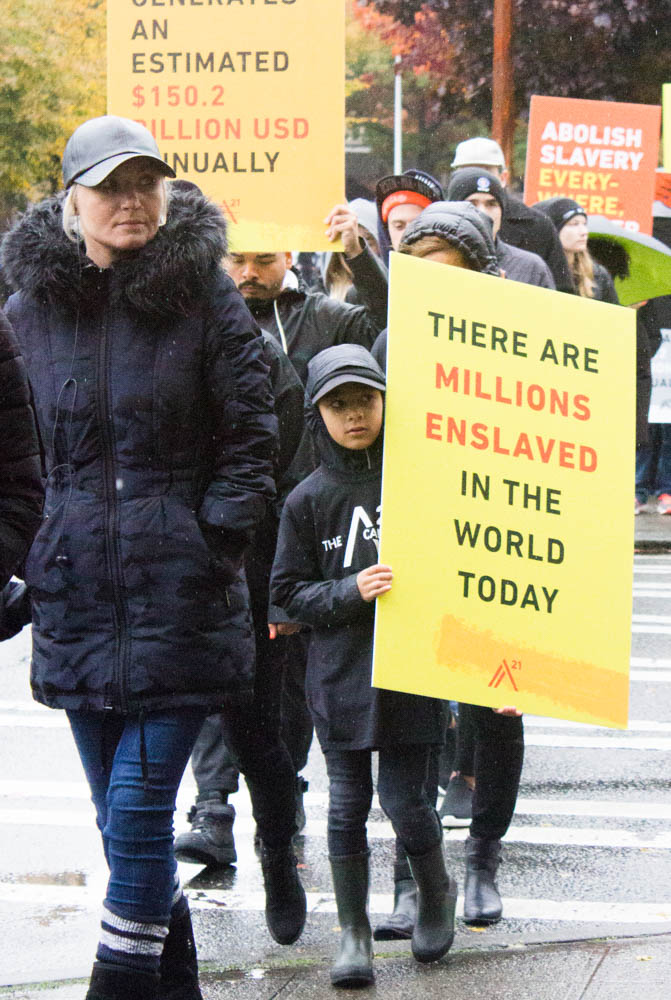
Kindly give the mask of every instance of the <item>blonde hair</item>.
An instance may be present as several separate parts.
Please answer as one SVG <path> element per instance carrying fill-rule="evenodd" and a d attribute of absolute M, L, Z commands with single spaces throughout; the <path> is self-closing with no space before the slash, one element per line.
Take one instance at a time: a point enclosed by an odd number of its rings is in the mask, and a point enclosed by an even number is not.
<path fill-rule="evenodd" d="M 344 301 L 349 290 L 353 284 L 353 276 L 351 271 L 346 262 L 343 254 L 339 252 L 333 252 L 324 273 L 324 283 L 329 296 L 338 300 Z"/>
<path fill-rule="evenodd" d="M 587 250 L 571 251 L 566 254 L 576 290 L 578 295 L 589 298 L 593 298 L 595 290 L 593 259 Z"/>
<path fill-rule="evenodd" d="M 461 255 L 464 261 L 464 266 L 469 269 L 473 269 L 472 263 L 462 249 L 448 239 L 435 235 L 426 235 L 411 244 L 400 243 L 399 252 L 410 255 L 422 258 L 427 256 L 432 253 L 450 249 L 457 250 Z"/>
<path fill-rule="evenodd" d="M 76 191 L 79 186 L 75 181 L 66 193 L 62 208 L 62 227 L 65 234 L 70 241 L 76 243 L 84 239 L 81 227 L 80 220 L 76 205 Z M 162 178 L 163 205 L 159 219 L 159 227 L 166 224 L 171 191 L 170 186 L 165 178 Z"/>

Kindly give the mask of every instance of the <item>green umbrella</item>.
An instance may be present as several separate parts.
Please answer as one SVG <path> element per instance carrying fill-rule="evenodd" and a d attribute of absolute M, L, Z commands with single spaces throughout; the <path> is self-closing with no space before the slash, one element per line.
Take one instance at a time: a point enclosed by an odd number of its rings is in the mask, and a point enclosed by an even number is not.
<path fill-rule="evenodd" d="M 595 215 L 588 218 L 589 235 L 588 247 L 591 254 L 608 268 L 613 276 L 620 303 L 626 306 L 648 299 L 671 293 L 671 249 L 664 243 L 650 236 L 628 230 L 603 216 Z"/>

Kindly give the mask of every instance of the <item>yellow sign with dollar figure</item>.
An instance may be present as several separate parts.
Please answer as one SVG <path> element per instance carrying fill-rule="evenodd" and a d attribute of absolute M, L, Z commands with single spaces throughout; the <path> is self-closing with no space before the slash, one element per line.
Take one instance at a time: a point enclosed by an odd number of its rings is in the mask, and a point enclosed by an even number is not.
<path fill-rule="evenodd" d="M 375 686 L 499 708 L 513 705 L 525 712 L 618 727 L 627 725 L 632 583 L 635 380 L 635 313 L 630 310 L 394 253 L 392 260 L 380 561 L 393 567 L 393 589 L 377 602 L 373 682 Z"/>
<path fill-rule="evenodd" d="M 108 112 L 139 120 L 152 132 L 164 157 L 180 178 L 192 181 L 223 208 L 230 222 L 229 237 L 232 249 L 242 252 L 334 249 L 325 236 L 324 218 L 335 204 L 344 200 L 344 3 L 340 0 L 163 0 L 116 0 L 108 3 Z"/>

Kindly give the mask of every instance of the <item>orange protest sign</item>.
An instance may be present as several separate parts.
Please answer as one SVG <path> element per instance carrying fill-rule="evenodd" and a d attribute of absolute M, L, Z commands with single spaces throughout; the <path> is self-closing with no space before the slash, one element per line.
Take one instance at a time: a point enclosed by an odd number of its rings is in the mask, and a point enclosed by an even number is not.
<path fill-rule="evenodd" d="M 655 176 L 654 211 L 654 215 L 671 215 L 671 172 L 662 171 L 658 171 Z"/>
<path fill-rule="evenodd" d="M 325 236 L 323 219 L 335 204 L 344 200 L 344 105 L 345 11 L 341 0 L 237 0 L 225 3 L 161 0 L 116 0 L 108 5 L 108 112 L 139 120 L 152 132 L 166 161 L 175 169 L 178 177 L 195 183 L 223 208 L 230 222 L 229 243 L 235 251 L 334 250 Z"/>
<path fill-rule="evenodd" d="M 668 83 L 663 85 L 662 90 L 663 122 L 663 165 L 665 171 L 671 171 L 671 84 Z"/>
<path fill-rule="evenodd" d="M 536 96 L 531 99 L 524 196 L 525 203 L 530 204 L 556 196 L 570 197 L 585 208 L 588 215 L 602 215 L 632 230 L 650 234 L 652 230 L 652 207 L 659 143 L 661 108 L 657 106 Z"/>

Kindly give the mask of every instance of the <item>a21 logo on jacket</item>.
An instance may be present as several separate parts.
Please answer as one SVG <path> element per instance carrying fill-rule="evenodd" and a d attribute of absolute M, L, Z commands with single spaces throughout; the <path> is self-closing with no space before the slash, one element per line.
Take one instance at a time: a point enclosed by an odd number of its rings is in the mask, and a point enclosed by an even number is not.
<path fill-rule="evenodd" d="M 376 509 L 377 518 L 375 525 L 363 506 L 357 505 L 353 510 L 345 548 L 343 563 L 343 568 L 349 568 L 352 564 L 356 544 L 359 538 L 366 541 L 372 541 L 379 553 L 380 504 Z M 342 535 L 339 535 L 329 539 L 325 539 L 321 542 L 326 552 L 343 547 Z"/>

